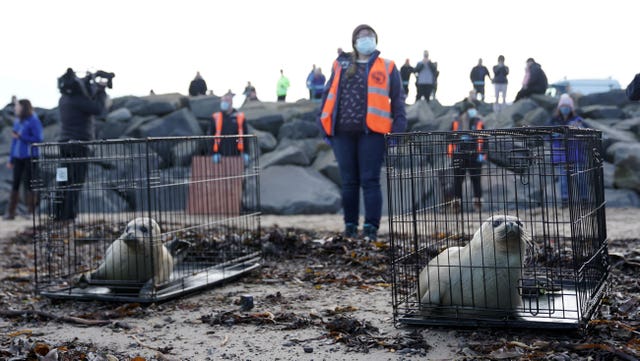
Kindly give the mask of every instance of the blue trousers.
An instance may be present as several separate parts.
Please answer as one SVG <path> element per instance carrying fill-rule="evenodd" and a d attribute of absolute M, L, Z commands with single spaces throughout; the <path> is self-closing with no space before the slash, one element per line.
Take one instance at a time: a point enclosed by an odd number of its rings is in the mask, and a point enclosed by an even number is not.
<path fill-rule="evenodd" d="M 359 216 L 359 202 L 360 188 L 362 188 L 365 210 L 365 218 L 364 222 L 379 228 L 382 208 L 382 196 L 380 180 L 380 174 L 385 152 L 385 146 L 384 135 L 377 133 L 360 134 L 356 133 L 338 134 L 331 138 L 331 142 L 335 157 L 337 161 L 342 181 L 342 203 L 344 214 L 344 222 L 358 224 Z"/>

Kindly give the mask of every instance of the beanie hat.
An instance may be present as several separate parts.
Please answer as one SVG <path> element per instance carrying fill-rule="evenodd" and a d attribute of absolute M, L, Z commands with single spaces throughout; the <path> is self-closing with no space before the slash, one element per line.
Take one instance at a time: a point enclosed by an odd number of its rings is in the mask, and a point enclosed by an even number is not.
<path fill-rule="evenodd" d="M 354 30 L 352 34 L 352 45 L 355 50 L 356 37 L 358 33 L 362 30 L 366 29 L 370 31 L 374 34 L 376 42 L 377 44 L 378 42 L 378 38 L 377 34 L 374 29 L 370 26 L 366 24 L 362 24 L 357 26 Z"/>
<path fill-rule="evenodd" d="M 569 94 L 565 93 L 561 95 L 557 107 L 559 108 L 563 106 L 569 106 L 573 111 L 574 109 L 574 103 L 572 99 Z"/>

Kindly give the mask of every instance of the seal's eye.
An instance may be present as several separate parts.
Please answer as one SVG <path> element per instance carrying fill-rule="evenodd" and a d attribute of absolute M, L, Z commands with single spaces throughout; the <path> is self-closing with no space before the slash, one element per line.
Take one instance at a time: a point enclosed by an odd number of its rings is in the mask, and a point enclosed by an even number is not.
<path fill-rule="evenodd" d="M 502 224 L 502 220 L 494 220 L 493 222 L 493 226 L 494 228 L 500 226 Z"/>
<path fill-rule="evenodd" d="M 140 229 L 141 232 L 146 233 L 147 233 L 148 230 L 146 226 L 141 226 Z"/>
<path fill-rule="evenodd" d="M 522 227 L 523 226 L 521 222 L 522 221 L 517 220 L 519 221 L 514 222 L 520 227 Z"/>

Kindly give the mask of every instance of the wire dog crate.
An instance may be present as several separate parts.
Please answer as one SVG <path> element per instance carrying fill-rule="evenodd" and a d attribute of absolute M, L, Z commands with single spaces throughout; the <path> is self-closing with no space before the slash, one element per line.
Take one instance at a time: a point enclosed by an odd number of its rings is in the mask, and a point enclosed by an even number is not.
<path fill-rule="evenodd" d="M 214 163 L 211 152 L 214 137 L 183 137 L 111 140 L 86 142 L 38 144 L 41 156 L 33 162 L 34 188 L 41 201 L 34 215 L 35 234 L 34 238 L 36 290 L 45 296 L 64 299 L 90 299 L 132 302 L 154 302 L 170 299 L 236 278 L 260 266 L 261 256 L 259 245 L 260 217 L 258 151 L 256 136 L 222 136 L 224 143 L 243 141 L 248 159 L 239 154 L 219 157 Z"/>
<path fill-rule="evenodd" d="M 494 130 L 393 134 L 387 136 L 387 164 L 390 240 L 392 248 L 392 299 L 395 324 L 470 326 L 501 326 L 555 328 L 579 328 L 586 325 L 601 300 L 609 270 L 606 235 L 601 133 L 594 130 L 563 127 L 534 127 Z"/>

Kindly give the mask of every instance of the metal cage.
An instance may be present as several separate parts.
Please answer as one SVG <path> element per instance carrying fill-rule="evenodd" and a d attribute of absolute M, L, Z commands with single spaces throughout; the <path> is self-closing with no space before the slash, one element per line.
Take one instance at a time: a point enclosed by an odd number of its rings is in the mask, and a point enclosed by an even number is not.
<path fill-rule="evenodd" d="M 258 148 L 255 135 L 219 137 L 224 142 L 233 144 L 242 141 L 245 153 L 244 158 L 238 150 L 214 162 L 211 151 L 214 137 L 177 137 L 38 144 L 41 156 L 33 161 L 34 188 L 39 198 L 39 205 L 34 215 L 35 279 L 37 292 L 52 298 L 73 299 L 90 299 L 133 302 L 154 302 L 170 299 L 235 278 L 260 266 L 261 255 L 258 243 L 260 228 L 260 214 Z"/>
<path fill-rule="evenodd" d="M 392 299 L 395 324 L 473 326 L 502 326 L 556 328 L 581 328 L 588 322 L 601 299 L 609 270 L 606 235 L 601 132 L 593 130 L 562 127 L 534 127 L 492 130 L 395 134 L 387 136 L 387 168 L 390 239 L 392 250 Z"/>

